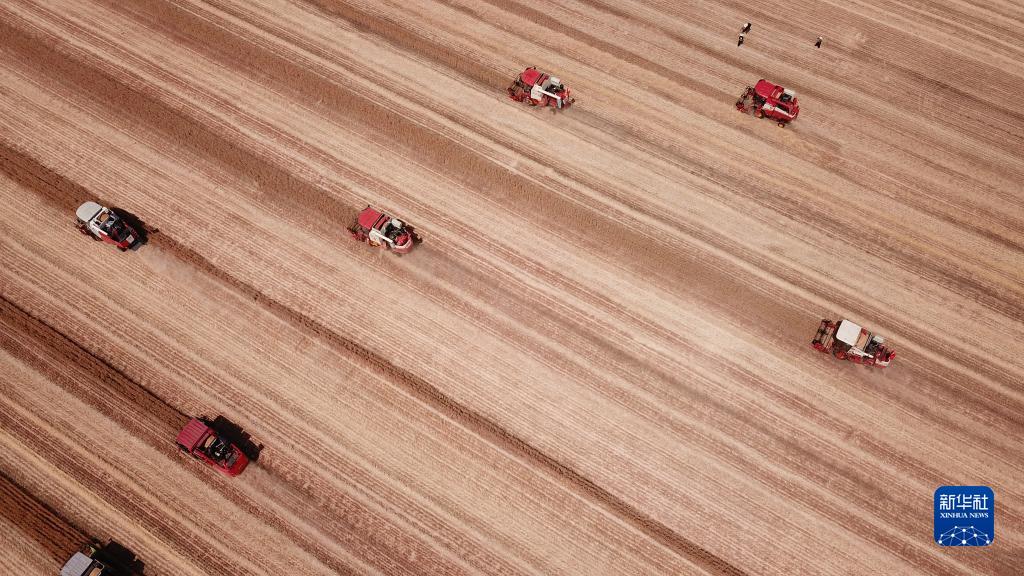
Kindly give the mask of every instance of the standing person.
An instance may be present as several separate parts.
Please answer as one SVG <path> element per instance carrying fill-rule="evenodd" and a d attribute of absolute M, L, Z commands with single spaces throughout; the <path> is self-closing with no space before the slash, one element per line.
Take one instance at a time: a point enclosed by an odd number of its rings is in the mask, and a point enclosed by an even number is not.
<path fill-rule="evenodd" d="M 737 47 L 742 46 L 742 45 L 744 41 L 744 34 L 741 33 L 738 38 L 738 42 Z"/>
<path fill-rule="evenodd" d="M 751 23 L 747 22 L 741 31 L 741 33 L 745 34 L 750 32 L 751 28 Z"/>
<path fill-rule="evenodd" d="M 815 45 L 816 48 L 820 48 L 823 40 L 824 39 L 820 36 L 818 36 Z"/>

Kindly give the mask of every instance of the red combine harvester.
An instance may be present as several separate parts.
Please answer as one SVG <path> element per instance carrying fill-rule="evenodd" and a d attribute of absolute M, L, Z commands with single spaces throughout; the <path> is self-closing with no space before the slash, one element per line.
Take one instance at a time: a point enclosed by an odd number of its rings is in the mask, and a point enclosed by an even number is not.
<path fill-rule="evenodd" d="M 748 86 L 745 91 L 736 102 L 736 108 L 743 113 L 751 112 L 758 118 L 767 117 L 777 122 L 781 128 L 795 119 L 799 112 L 799 106 L 795 92 L 762 79 L 753 87 Z"/>
<path fill-rule="evenodd" d="M 895 357 L 896 353 L 884 345 L 885 340 L 881 336 L 873 335 L 865 329 L 847 319 L 834 322 L 827 319 L 823 319 L 812 342 L 814 348 L 824 353 L 832 354 L 837 358 L 872 366 L 887 367 Z"/>
<path fill-rule="evenodd" d="M 179 449 L 192 457 L 213 467 L 223 474 L 233 477 L 241 473 L 248 464 L 248 457 L 236 446 L 218 435 L 207 423 L 200 419 L 192 418 L 178 436 L 176 441 Z"/>
<path fill-rule="evenodd" d="M 526 102 L 533 106 L 552 106 L 559 110 L 569 106 L 576 100 L 570 96 L 570 90 L 563 85 L 559 78 L 546 73 L 541 72 L 534 67 L 529 67 L 518 76 L 507 89 L 510 98 L 518 102 Z"/>
<path fill-rule="evenodd" d="M 115 245 L 122 251 L 126 251 L 140 239 L 138 233 L 128 225 L 125 221 L 112 211 L 94 202 L 85 202 L 76 210 L 77 226 L 81 233 L 92 236 L 94 239 Z"/>
<path fill-rule="evenodd" d="M 353 237 L 359 241 L 390 250 L 398 254 L 408 253 L 413 247 L 415 238 L 412 229 L 399 220 L 367 206 L 359 215 L 356 222 L 348 228 Z"/>

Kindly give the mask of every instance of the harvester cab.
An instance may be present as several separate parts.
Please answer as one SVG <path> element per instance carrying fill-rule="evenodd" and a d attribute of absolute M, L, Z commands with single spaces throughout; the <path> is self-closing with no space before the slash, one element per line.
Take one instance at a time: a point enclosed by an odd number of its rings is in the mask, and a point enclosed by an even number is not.
<path fill-rule="evenodd" d="M 520 74 L 507 89 L 510 98 L 519 102 L 526 102 L 534 106 L 552 106 L 559 110 L 570 105 L 576 100 L 570 96 L 570 90 L 564 86 L 559 78 L 552 75 L 541 72 L 534 67 L 529 67 Z"/>
<path fill-rule="evenodd" d="M 204 444 L 203 449 L 207 455 L 217 461 L 225 462 L 231 457 L 230 445 L 218 436 L 214 435 L 210 435 Z"/>
<path fill-rule="evenodd" d="M 227 476 L 236 476 L 242 472 L 248 464 L 249 460 L 239 447 L 223 438 L 204 420 L 197 418 L 192 418 L 179 434 L 176 440 L 179 450 L 208 465 L 213 467 Z"/>
<path fill-rule="evenodd" d="M 883 367 L 887 367 L 895 357 L 896 353 L 888 348 L 883 337 L 875 335 L 858 325 L 848 320 L 833 322 L 827 319 L 823 319 L 812 342 L 814 348 L 824 353 L 829 353 L 839 359 L 843 359 L 862 364 Z"/>

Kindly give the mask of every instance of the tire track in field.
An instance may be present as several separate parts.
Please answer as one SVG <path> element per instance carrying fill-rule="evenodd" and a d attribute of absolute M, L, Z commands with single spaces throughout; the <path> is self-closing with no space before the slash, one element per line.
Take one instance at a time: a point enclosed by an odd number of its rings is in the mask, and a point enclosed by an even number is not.
<path fill-rule="evenodd" d="M 55 560 L 55 567 L 62 564 L 82 545 L 90 540 L 90 536 L 48 505 L 38 500 L 23 488 L 4 471 L 0 469 L 0 515 L 10 521 L 22 530 Z"/>
<path fill-rule="evenodd" d="M 509 73 L 495 70 L 460 53 L 454 53 L 448 45 L 430 39 L 416 33 L 383 15 L 376 15 L 343 1 L 331 0 L 305 0 L 306 4 L 314 7 L 325 15 L 342 19 L 350 23 L 360 32 L 371 34 L 410 53 L 424 56 L 441 68 L 453 70 L 484 85 L 503 85 L 508 82 Z"/>
<path fill-rule="evenodd" d="M 0 346 L 17 358 L 43 374 L 73 395 L 104 414 L 140 438 L 171 437 L 187 423 L 189 417 L 133 380 L 119 369 L 10 300 L 6 295 L 0 294 L 0 322 L 4 329 L 0 334 Z M 140 413 L 129 415 L 116 409 L 120 406 L 136 407 Z M 144 426 L 143 422 L 161 423 L 161 429 Z M 44 356 L 33 344 L 43 346 L 50 352 Z M 163 443 L 150 442 L 153 448 L 171 444 L 169 440 Z M 75 367 L 76 375 L 68 372 L 71 366 Z"/>

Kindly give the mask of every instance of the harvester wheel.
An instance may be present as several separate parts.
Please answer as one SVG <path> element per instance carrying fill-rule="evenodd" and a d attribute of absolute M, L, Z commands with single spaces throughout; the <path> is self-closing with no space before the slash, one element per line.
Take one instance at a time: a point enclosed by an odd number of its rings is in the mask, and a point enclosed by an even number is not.
<path fill-rule="evenodd" d="M 778 122 L 778 126 L 781 128 L 783 128 L 787 125 L 783 122 Z"/>
<path fill-rule="evenodd" d="M 760 109 L 756 109 L 754 112 L 755 117 L 759 118 L 759 119 L 764 117 L 764 112 Z"/>

